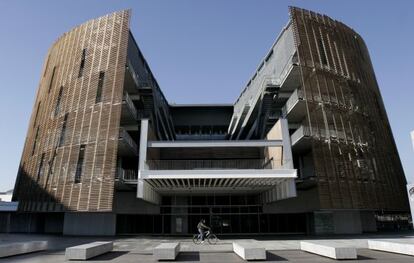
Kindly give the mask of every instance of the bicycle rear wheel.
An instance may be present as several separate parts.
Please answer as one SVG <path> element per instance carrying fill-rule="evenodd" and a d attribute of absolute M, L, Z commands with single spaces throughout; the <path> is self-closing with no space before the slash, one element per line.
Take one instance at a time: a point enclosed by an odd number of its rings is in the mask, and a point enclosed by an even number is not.
<path fill-rule="evenodd" d="M 201 244 L 201 237 L 200 239 L 198 234 L 194 234 L 196 235 L 193 235 L 193 240 L 194 244 Z"/>
<path fill-rule="evenodd" d="M 214 234 L 212 234 L 208 236 L 208 240 L 209 244 L 212 244 L 213 245 L 217 243 L 218 241 L 218 239 L 216 235 Z"/>

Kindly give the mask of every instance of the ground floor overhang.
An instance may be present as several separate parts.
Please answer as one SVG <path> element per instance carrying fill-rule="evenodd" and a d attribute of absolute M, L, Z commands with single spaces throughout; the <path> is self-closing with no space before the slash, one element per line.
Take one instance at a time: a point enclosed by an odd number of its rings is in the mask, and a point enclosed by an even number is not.
<path fill-rule="evenodd" d="M 227 169 L 229 170 L 140 170 L 137 185 L 137 197 L 149 202 L 159 204 L 162 195 L 209 194 L 260 194 L 264 203 L 267 203 L 296 196 L 296 189 L 295 185 L 296 169 L 267 169 L 269 170 L 257 169 L 235 170 Z"/>

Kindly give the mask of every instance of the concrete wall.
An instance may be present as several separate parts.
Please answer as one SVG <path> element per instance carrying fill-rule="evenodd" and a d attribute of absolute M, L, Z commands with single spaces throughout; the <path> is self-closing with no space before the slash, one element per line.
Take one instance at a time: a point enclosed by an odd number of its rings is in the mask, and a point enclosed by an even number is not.
<path fill-rule="evenodd" d="M 116 214 L 112 213 L 85 213 L 67 212 L 66 214 L 65 212 L 63 234 L 66 235 L 80 235 L 89 236 L 93 235 L 106 236 L 110 236 L 115 235 L 116 231 Z"/>
<path fill-rule="evenodd" d="M 114 198 L 114 212 L 120 214 L 159 214 L 160 210 L 159 206 L 154 205 L 136 197 L 136 191 L 132 192 L 116 192 Z"/>
<path fill-rule="evenodd" d="M 297 192 L 297 197 L 282 200 L 272 203 L 263 205 L 263 213 L 294 213 L 311 212 L 319 209 L 319 201 L 318 197 L 317 188 L 307 190 L 303 191 L 299 190 Z"/>
<path fill-rule="evenodd" d="M 44 225 L 44 233 L 55 234 L 59 234 L 63 233 L 64 214 L 60 213 L 56 213 L 52 214 L 48 214 L 45 218 Z"/>
<path fill-rule="evenodd" d="M 377 232 L 377 228 L 375 216 L 373 211 L 361 211 L 360 213 L 361 219 L 361 224 L 363 233 L 364 232 Z"/>
<path fill-rule="evenodd" d="M 377 232 L 375 217 L 374 216 L 374 212 L 370 211 L 348 210 L 335 210 L 333 211 L 316 211 L 313 213 L 312 232 L 317 235 L 324 234 L 360 234 L 363 232 Z"/>
<path fill-rule="evenodd" d="M 63 231 L 63 213 L 24 213 L 8 212 L 6 213 L 0 213 L 0 232 L 21 233 L 38 233 L 61 234 Z"/>
<path fill-rule="evenodd" d="M 334 234 L 358 234 L 362 233 L 362 228 L 361 219 L 359 211 L 334 211 L 333 213 L 334 225 Z"/>
<path fill-rule="evenodd" d="M 272 166 L 272 168 L 278 168 L 282 167 L 282 163 L 283 155 L 282 153 L 283 149 L 282 147 L 266 147 L 264 151 L 264 156 L 268 159 L 273 159 Z M 281 123 L 282 122 L 278 121 L 276 123 L 270 130 L 266 136 L 266 140 L 281 140 L 283 139 L 282 134 Z"/>

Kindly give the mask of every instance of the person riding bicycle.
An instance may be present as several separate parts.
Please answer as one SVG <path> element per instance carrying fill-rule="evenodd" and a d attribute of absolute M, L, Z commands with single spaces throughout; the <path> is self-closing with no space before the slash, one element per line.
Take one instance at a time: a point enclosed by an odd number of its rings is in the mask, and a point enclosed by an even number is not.
<path fill-rule="evenodd" d="M 205 234 L 205 230 L 210 230 L 211 228 L 206 225 L 206 223 L 205 219 L 201 219 L 197 226 L 198 232 L 200 233 L 202 241 L 200 242 L 204 243 Z"/>

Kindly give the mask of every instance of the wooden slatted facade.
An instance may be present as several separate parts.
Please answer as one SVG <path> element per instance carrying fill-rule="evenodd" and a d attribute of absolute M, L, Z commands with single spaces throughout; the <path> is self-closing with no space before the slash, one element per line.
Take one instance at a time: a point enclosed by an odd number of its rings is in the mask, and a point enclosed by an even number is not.
<path fill-rule="evenodd" d="M 312 140 L 312 149 L 321 209 L 361 209 L 407 211 L 407 198 L 404 191 L 406 182 L 394 140 L 366 45 L 360 36 L 353 30 L 347 26 L 326 16 L 291 6 L 290 14 L 301 74 L 301 83 L 300 90 L 303 94 L 306 105 L 306 117 L 302 124 L 309 129 Z"/>
<path fill-rule="evenodd" d="M 19 211 L 112 211 L 119 128 L 129 32 L 130 10 L 125 10 L 94 19 L 74 28 L 59 38 L 49 50 L 39 85 L 22 156 L 13 199 L 19 201 Z M 85 150 L 80 157 L 80 147 Z"/>

